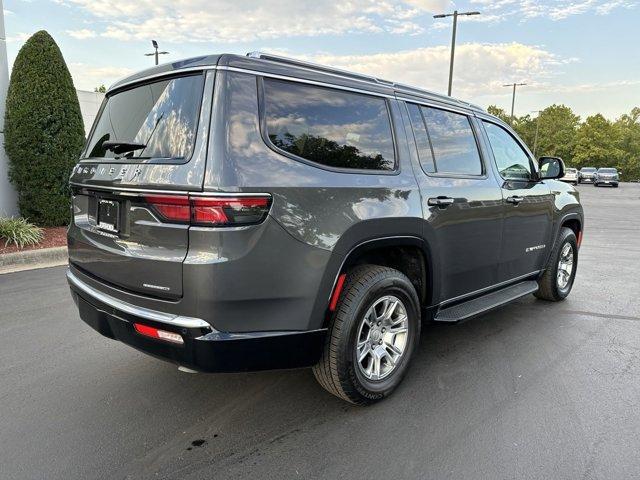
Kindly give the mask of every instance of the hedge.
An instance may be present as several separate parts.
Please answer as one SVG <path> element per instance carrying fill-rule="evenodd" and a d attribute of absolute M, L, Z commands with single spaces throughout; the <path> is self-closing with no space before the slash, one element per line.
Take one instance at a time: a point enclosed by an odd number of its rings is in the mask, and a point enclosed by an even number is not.
<path fill-rule="evenodd" d="M 60 50 L 51 36 L 45 31 L 39 31 L 29 38 L 18 53 L 13 66 L 7 97 L 5 124 L 5 147 L 9 160 L 9 178 L 16 188 L 18 195 L 18 205 L 22 216 L 41 226 L 59 226 L 68 223 L 70 215 L 68 180 L 71 171 L 78 158 L 84 143 L 84 129 L 79 103 L 72 79 Z"/>

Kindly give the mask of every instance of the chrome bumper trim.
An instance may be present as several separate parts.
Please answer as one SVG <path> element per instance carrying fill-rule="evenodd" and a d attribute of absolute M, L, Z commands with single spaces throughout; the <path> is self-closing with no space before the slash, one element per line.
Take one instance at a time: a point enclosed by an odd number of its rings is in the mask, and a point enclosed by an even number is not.
<path fill-rule="evenodd" d="M 120 311 L 145 319 L 174 326 L 186 328 L 206 328 L 215 331 L 209 323 L 201 319 L 170 314 L 132 305 L 101 292 L 82 281 L 68 269 L 66 275 L 69 283 L 89 296 Z"/>

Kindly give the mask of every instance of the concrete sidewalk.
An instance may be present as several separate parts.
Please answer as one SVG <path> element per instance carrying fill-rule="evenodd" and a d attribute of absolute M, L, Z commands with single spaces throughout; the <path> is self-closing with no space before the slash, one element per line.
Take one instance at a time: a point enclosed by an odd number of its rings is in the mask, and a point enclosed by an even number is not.
<path fill-rule="evenodd" d="M 0 274 L 10 273 L 25 270 L 43 268 L 55 266 L 64 265 L 68 263 L 67 246 L 59 247 L 41 249 L 34 249 L 8 253 L 0 255 Z"/>

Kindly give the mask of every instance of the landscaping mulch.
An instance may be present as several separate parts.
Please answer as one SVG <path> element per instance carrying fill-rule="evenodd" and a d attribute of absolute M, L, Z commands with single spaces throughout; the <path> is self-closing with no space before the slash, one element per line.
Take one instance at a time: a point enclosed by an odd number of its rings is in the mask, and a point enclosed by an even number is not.
<path fill-rule="evenodd" d="M 21 249 L 12 244 L 5 246 L 4 239 L 0 239 L 0 255 L 10 253 L 21 251 L 33 250 L 49 248 L 67 246 L 67 241 L 66 237 L 67 231 L 67 227 L 44 227 L 44 237 L 42 241 L 35 245 L 26 246 Z"/>

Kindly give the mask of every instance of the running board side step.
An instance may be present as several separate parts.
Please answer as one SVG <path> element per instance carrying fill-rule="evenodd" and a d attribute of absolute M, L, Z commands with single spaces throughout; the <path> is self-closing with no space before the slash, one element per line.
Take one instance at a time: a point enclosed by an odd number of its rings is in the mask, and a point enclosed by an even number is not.
<path fill-rule="evenodd" d="M 452 323 L 459 322 L 483 313 L 527 295 L 533 293 L 538 290 L 538 285 L 536 281 L 531 280 L 515 284 L 499 290 L 453 306 L 440 309 L 435 316 L 433 321 Z"/>

